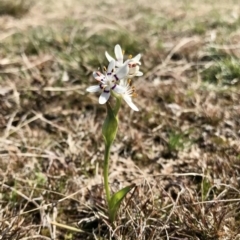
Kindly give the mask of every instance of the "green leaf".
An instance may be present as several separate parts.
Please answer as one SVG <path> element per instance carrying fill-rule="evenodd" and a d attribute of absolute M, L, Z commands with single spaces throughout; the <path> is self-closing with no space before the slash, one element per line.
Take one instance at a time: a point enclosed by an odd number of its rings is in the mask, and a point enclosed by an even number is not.
<path fill-rule="evenodd" d="M 210 200 L 212 199 L 208 199 L 208 193 L 210 189 L 212 186 L 212 185 L 208 178 L 204 177 L 203 178 L 201 185 L 202 201 Z"/>
<path fill-rule="evenodd" d="M 135 184 L 128 186 L 120 190 L 114 194 L 112 196 L 109 202 L 109 218 L 111 222 L 114 222 L 118 210 L 122 201 L 125 197 L 128 192 L 134 187 L 135 187 Z"/>
<path fill-rule="evenodd" d="M 109 147 L 115 139 L 118 127 L 118 120 L 114 113 L 114 112 L 111 107 L 109 103 L 107 103 L 107 116 L 105 120 L 102 128 L 102 132 L 105 142 Z"/>

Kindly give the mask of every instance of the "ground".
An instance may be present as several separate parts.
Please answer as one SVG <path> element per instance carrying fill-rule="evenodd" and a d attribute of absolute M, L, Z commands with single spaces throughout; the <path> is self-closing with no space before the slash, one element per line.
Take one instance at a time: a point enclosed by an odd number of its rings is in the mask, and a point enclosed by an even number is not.
<path fill-rule="evenodd" d="M 240 68 L 240 10 L 238 1 L 177 0 L 161 1 L 126 0 L 114 1 L 52 0 L 26 1 L 3 0 L 0 4 L 0 111 L 0 178 L 1 182 L 0 205 L 0 239 L 8 240 L 45 239 L 67 240 L 82 239 L 165 239 L 240 240 Z M 141 70 L 145 75 L 131 80 L 137 94 L 134 101 L 141 111 L 135 113 L 124 103 L 119 114 L 119 130 L 111 151 L 110 172 L 110 184 L 113 191 L 132 183 L 136 184 L 121 207 L 116 221 L 112 225 L 108 222 L 102 173 L 104 145 L 101 129 L 106 113 L 106 105 L 98 105 L 98 94 L 88 94 L 85 89 L 94 83 L 92 72 L 107 65 L 105 50 L 112 54 L 115 44 L 120 44 L 125 51 L 126 56 L 141 53 Z"/>

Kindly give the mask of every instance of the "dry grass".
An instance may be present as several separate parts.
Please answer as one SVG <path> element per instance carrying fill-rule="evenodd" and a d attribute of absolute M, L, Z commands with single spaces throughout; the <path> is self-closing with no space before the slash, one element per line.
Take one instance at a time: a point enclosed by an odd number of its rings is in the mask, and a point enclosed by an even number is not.
<path fill-rule="evenodd" d="M 235 240 L 240 239 L 240 120 L 240 86 L 239 47 L 240 41 L 238 4 L 233 1 L 170 1 L 151 4 L 141 0 L 131 2 L 123 0 L 115 4 L 111 1 L 98 2 L 90 1 L 82 3 L 76 0 L 66 1 L 47 1 L 36 2 L 20 19 L 8 15 L 0 16 L 0 84 L 0 128 L 0 177 L 1 183 L 0 206 L 0 239 L 61 239 L 65 240 L 82 239 L 165 239 Z M 116 43 L 121 44 L 128 54 L 143 53 L 142 68 L 144 76 L 133 81 L 139 97 L 135 100 L 141 111 L 135 114 L 124 104 L 120 113 L 120 126 L 117 138 L 112 149 L 110 179 L 113 191 L 134 181 L 136 186 L 120 210 L 118 218 L 113 227 L 108 223 L 102 183 L 103 145 L 101 129 L 106 108 L 97 104 L 97 96 L 88 94 L 85 90 L 93 81 L 91 75 L 92 71 L 107 64 L 103 54 L 105 50 L 111 52 Z"/>

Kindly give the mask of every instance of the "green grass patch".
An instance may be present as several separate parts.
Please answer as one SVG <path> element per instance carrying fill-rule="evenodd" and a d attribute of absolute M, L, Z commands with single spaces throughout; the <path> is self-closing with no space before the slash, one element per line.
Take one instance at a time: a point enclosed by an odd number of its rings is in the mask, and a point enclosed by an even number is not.
<path fill-rule="evenodd" d="M 183 150 L 185 148 L 190 146 L 192 141 L 189 139 L 188 134 L 189 136 L 189 131 L 185 132 L 179 132 L 171 131 L 169 135 L 168 146 L 170 151 L 176 151 Z"/>
<path fill-rule="evenodd" d="M 203 71 L 202 74 L 203 80 L 211 83 L 223 85 L 238 85 L 240 82 L 240 60 L 234 57 L 223 57 L 218 60 L 214 61 L 212 65 L 208 68 Z"/>

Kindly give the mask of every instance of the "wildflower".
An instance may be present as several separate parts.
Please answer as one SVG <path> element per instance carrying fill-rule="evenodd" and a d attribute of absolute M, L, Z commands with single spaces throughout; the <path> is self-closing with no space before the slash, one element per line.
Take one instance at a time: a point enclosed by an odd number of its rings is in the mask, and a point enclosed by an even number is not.
<path fill-rule="evenodd" d="M 114 49 L 115 54 L 116 58 L 116 67 L 118 68 L 126 64 L 128 64 L 129 68 L 129 72 L 127 76 L 127 78 L 131 78 L 135 76 L 141 76 L 144 74 L 140 71 L 138 70 L 140 69 L 139 65 L 141 65 L 140 58 L 141 58 L 141 54 L 136 55 L 134 58 L 131 58 L 131 57 L 124 62 L 123 59 L 123 52 L 119 44 L 117 44 Z M 109 62 L 115 59 L 109 55 L 107 51 L 106 50 L 105 55 Z"/>
<path fill-rule="evenodd" d="M 121 93 L 120 94 L 125 101 L 129 106 L 130 107 L 135 111 L 139 111 L 139 110 L 135 104 L 133 103 L 132 98 L 133 96 L 134 98 L 135 92 L 134 88 L 130 85 L 130 80 L 127 81 L 123 79 L 120 82 L 120 86 L 125 90 Z"/>
<path fill-rule="evenodd" d="M 114 49 L 115 54 L 116 58 L 116 60 L 112 57 L 111 57 L 106 50 L 105 55 L 109 62 L 113 60 L 117 61 L 116 62 L 116 67 L 121 67 L 123 64 L 123 53 L 121 48 L 119 44 L 117 44 Z"/>
<path fill-rule="evenodd" d="M 101 91 L 102 92 L 99 98 L 99 103 L 101 104 L 105 104 L 108 100 L 111 94 L 111 91 L 114 91 L 119 94 L 123 93 L 125 90 L 125 88 L 117 84 L 117 82 L 118 84 L 120 79 L 122 79 L 126 77 L 129 71 L 129 68 L 127 64 L 125 64 L 118 68 L 116 72 L 115 71 L 115 60 L 111 60 L 108 66 L 107 73 L 106 71 L 105 75 L 98 71 L 97 72 L 93 72 L 93 77 L 100 83 L 97 85 L 91 86 L 86 89 L 86 91 L 91 92 L 97 92 Z"/>
<path fill-rule="evenodd" d="M 141 76 L 144 74 L 140 71 L 138 70 L 140 69 L 139 65 L 141 65 L 140 61 L 139 61 L 141 57 L 141 54 L 136 55 L 134 58 L 128 60 L 128 64 L 129 68 L 128 78 L 131 78 L 135 76 Z"/>

